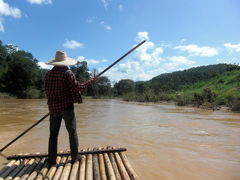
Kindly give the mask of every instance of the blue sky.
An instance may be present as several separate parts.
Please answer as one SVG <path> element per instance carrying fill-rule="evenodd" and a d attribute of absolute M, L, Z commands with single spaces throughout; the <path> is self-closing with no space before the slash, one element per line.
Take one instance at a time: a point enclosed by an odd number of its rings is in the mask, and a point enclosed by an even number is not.
<path fill-rule="evenodd" d="M 110 70 L 105 74 L 113 81 L 117 81 L 124 78 L 129 78 L 135 80 L 148 80 L 162 73 L 171 72 L 197 66 L 204 65 L 222 63 L 240 63 L 240 0 L 87 0 L 83 1 L 71 0 L 64 1 L 56 0 L 0 0 L 0 39 L 5 44 L 16 44 L 20 49 L 31 52 L 35 58 L 39 60 L 39 64 L 44 67 L 44 62 L 54 57 L 57 50 L 65 50 L 71 58 L 87 61 L 90 69 L 96 68 L 100 71 L 106 67 L 121 56 L 133 46 L 144 39 L 148 40 L 144 45 Z"/>

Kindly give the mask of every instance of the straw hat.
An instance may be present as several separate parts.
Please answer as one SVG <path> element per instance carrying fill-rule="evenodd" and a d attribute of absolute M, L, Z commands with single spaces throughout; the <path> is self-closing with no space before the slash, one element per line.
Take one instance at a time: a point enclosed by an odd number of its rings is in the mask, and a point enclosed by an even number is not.
<path fill-rule="evenodd" d="M 52 59 L 45 63 L 45 64 L 49 65 L 62 66 L 70 66 L 76 64 L 78 61 L 69 57 L 67 57 L 67 53 L 64 51 L 57 51 L 54 59 Z"/>

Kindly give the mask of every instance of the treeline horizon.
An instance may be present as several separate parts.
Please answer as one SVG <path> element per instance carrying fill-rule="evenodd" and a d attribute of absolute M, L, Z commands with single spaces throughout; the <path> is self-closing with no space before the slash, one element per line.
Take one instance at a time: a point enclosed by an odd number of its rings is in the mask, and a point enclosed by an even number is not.
<path fill-rule="evenodd" d="M 203 66 L 196 67 L 181 71 L 177 71 L 170 73 L 161 74 L 148 81 L 134 81 L 130 79 L 123 79 L 119 81 L 112 86 L 110 79 L 106 76 L 99 77 L 94 85 L 88 87 L 82 94 L 86 96 L 90 96 L 96 98 L 108 98 L 121 97 L 127 101 L 151 102 L 166 101 L 174 101 L 179 105 L 194 104 L 198 106 L 206 106 L 211 107 L 219 105 L 235 106 L 232 104 L 240 104 L 240 94 L 236 92 L 240 90 L 239 81 L 240 83 L 240 66 L 236 64 L 217 64 L 213 65 Z M 42 69 L 38 64 L 38 60 L 30 53 L 22 50 L 18 50 L 16 46 L 10 45 L 4 45 L 0 40 L 0 97 L 6 96 L 20 98 L 45 98 L 44 87 L 44 81 L 45 75 L 49 69 Z M 94 68 L 90 74 L 86 60 L 70 67 L 70 68 L 76 76 L 79 81 L 83 82 L 98 74 L 97 70 Z M 208 81 L 221 75 L 225 76 L 225 80 L 232 76 L 233 79 L 224 86 L 233 88 L 232 93 L 228 94 L 214 88 L 222 82 L 217 82 L 214 86 L 207 84 Z M 203 83 L 200 89 L 196 89 L 195 85 L 199 83 Z M 223 75 L 229 72 L 235 72 L 235 75 Z M 193 91 L 186 93 L 191 88 Z M 225 82 L 223 78 L 222 83 Z"/>

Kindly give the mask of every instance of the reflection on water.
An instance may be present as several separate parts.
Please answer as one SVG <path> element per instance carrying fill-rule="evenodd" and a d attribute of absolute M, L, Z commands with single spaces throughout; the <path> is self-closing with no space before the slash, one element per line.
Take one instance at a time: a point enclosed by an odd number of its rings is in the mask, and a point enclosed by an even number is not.
<path fill-rule="evenodd" d="M 117 100 L 86 100 L 83 104 L 75 106 L 77 121 L 80 148 L 111 145 L 112 146 L 128 148 L 127 154 L 133 166 L 142 179 L 160 180 L 235 180 L 240 179 L 240 115 L 237 113 L 232 113 L 217 111 L 211 111 L 186 107 L 177 107 L 173 105 L 165 104 L 155 104 L 129 103 Z M 45 100 L 0 100 L 0 148 L 43 116 L 48 112 Z M 48 135 L 48 120 L 45 120 L 27 134 L 3 152 L 7 155 L 28 152 L 40 152 L 47 151 Z M 59 150 L 68 150 L 69 148 L 67 132 L 64 127 L 63 122 L 59 137 Z M 1 165 L 6 161 L 0 156 Z"/>

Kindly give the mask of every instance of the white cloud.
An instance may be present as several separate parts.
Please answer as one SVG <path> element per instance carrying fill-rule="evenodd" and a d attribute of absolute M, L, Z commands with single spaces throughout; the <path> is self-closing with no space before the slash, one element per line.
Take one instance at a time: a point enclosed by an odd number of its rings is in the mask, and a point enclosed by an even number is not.
<path fill-rule="evenodd" d="M 227 48 L 230 52 L 240 52 L 240 43 L 238 44 L 225 43 L 224 45 L 226 49 Z"/>
<path fill-rule="evenodd" d="M 82 43 L 78 42 L 74 40 L 69 40 L 71 41 L 67 40 L 63 45 L 65 47 L 71 49 L 79 47 L 83 47 L 85 45 Z"/>
<path fill-rule="evenodd" d="M 0 15 L 6 16 L 10 16 L 15 18 L 19 18 L 21 17 L 21 13 L 20 9 L 14 7 L 10 7 L 9 4 L 5 3 L 4 0 L 0 0 Z"/>
<path fill-rule="evenodd" d="M 165 70 L 159 67 L 160 63 L 165 60 L 161 57 L 164 51 L 161 47 L 157 47 L 154 42 L 148 41 L 147 41 L 140 47 L 134 52 L 133 56 L 132 56 L 124 62 L 124 60 L 121 64 L 117 65 L 108 71 L 106 74 L 108 76 L 112 79 L 110 80 L 118 81 L 121 79 L 126 79 L 126 78 L 134 80 L 148 80 L 155 76 L 159 75 L 161 73 L 165 72 Z M 142 40 L 143 39 L 148 39 L 149 41 L 148 33 L 146 32 L 139 32 L 136 38 L 135 39 L 137 42 Z"/>
<path fill-rule="evenodd" d="M 4 27 L 2 22 L 0 18 L 0 32 L 4 32 Z"/>
<path fill-rule="evenodd" d="M 108 60 L 106 59 L 102 59 L 101 62 L 108 62 Z"/>
<path fill-rule="evenodd" d="M 106 30 L 112 30 L 111 26 L 107 25 L 105 27 Z"/>
<path fill-rule="evenodd" d="M 54 66 L 45 64 L 45 62 L 40 61 L 39 63 L 38 61 L 38 66 L 39 64 L 40 68 L 45 69 L 50 69 Z"/>
<path fill-rule="evenodd" d="M 167 62 L 163 64 L 163 68 L 168 72 L 172 71 L 181 70 L 192 67 L 196 66 L 196 62 L 188 59 L 187 57 L 183 56 L 171 56 L 173 57 L 169 57 Z"/>
<path fill-rule="evenodd" d="M 163 48 L 170 48 L 174 45 L 171 44 L 173 43 L 167 42 L 162 41 L 161 43 L 160 41 L 160 46 Z"/>
<path fill-rule="evenodd" d="M 76 59 L 81 62 L 82 61 L 86 61 L 88 65 L 94 65 L 102 63 L 109 61 L 105 59 L 100 60 L 90 59 L 88 59 L 83 56 L 80 56 Z"/>
<path fill-rule="evenodd" d="M 151 78 L 152 76 L 152 75 L 146 72 L 143 68 L 143 67 L 140 62 L 132 60 L 129 60 L 117 66 L 113 68 L 112 68 L 108 71 L 107 71 L 105 75 L 109 77 L 113 81 L 118 81 L 122 79 L 142 80 L 147 80 Z M 101 72 L 104 68 L 100 70 Z"/>
<path fill-rule="evenodd" d="M 120 4 L 118 6 L 120 12 L 124 11 L 123 10 L 123 6 L 124 5 Z"/>
<path fill-rule="evenodd" d="M 148 42 L 149 39 L 148 32 L 138 32 L 138 34 L 136 38 L 134 39 L 138 42 L 142 42 L 140 41 L 147 40 Z"/>
<path fill-rule="evenodd" d="M 88 24 L 89 23 L 90 24 L 94 22 L 96 18 L 97 17 L 93 16 L 91 17 L 86 20 Z"/>
<path fill-rule="evenodd" d="M 102 3 L 105 8 L 106 8 L 106 10 L 109 5 L 109 3 L 113 0 L 101 0 Z"/>
<path fill-rule="evenodd" d="M 109 25 L 104 21 L 100 21 L 99 24 L 107 30 L 112 30 L 112 27 Z M 95 15 L 94 17 L 93 15 L 92 17 L 87 19 L 86 22 L 90 24 L 94 23 L 94 22 L 96 19 Z"/>
<path fill-rule="evenodd" d="M 206 46 L 200 47 L 197 45 L 191 44 L 193 45 L 183 45 L 174 47 L 174 49 L 175 49 L 188 52 L 189 53 L 191 54 L 189 55 L 196 56 L 207 56 L 209 57 L 218 55 L 218 50 L 215 48 L 210 47 Z"/>
<path fill-rule="evenodd" d="M 39 4 L 37 5 L 44 4 L 52 4 L 52 0 L 28 0 L 26 1 L 32 4 Z"/>
<path fill-rule="evenodd" d="M 112 28 L 109 24 L 108 26 L 104 21 L 101 21 L 100 24 L 101 25 L 107 30 L 112 30 Z"/>
<path fill-rule="evenodd" d="M 149 66 L 155 66 L 159 65 L 162 60 L 161 55 L 163 54 L 164 50 L 160 47 L 156 47 L 154 43 L 152 41 L 148 41 L 146 42 L 136 50 L 136 58 L 144 63 L 144 65 Z M 141 41 L 144 39 L 149 40 L 148 32 L 140 32 L 136 35 L 138 36 L 134 39 L 137 41 Z"/>

